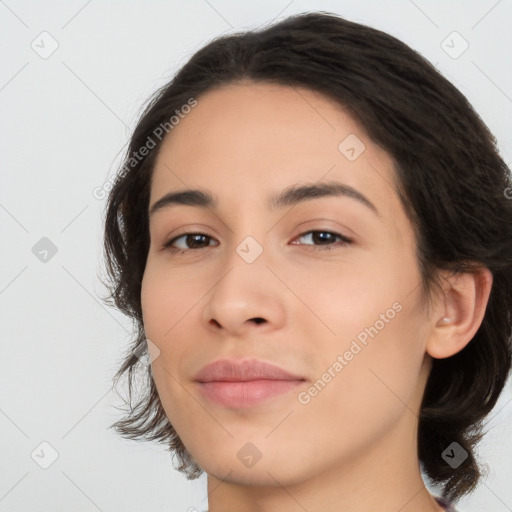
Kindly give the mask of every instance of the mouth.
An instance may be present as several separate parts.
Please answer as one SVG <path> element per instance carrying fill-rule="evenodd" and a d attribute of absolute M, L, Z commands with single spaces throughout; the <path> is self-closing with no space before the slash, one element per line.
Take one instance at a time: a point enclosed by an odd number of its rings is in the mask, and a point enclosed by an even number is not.
<path fill-rule="evenodd" d="M 300 376 L 291 373 L 277 366 L 255 359 L 236 360 L 222 359 L 209 364 L 202 368 L 195 378 L 201 393 L 204 397 L 215 404 L 230 408 L 245 408 L 252 407 L 293 390 L 304 383 L 306 379 Z"/>
<path fill-rule="evenodd" d="M 270 399 L 291 391 L 304 382 L 303 380 L 270 380 L 260 379 L 262 380 L 221 382 L 222 381 L 199 383 L 199 389 L 206 398 L 219 405 L 230 408 L 246 408 L 255 406 Z"/>

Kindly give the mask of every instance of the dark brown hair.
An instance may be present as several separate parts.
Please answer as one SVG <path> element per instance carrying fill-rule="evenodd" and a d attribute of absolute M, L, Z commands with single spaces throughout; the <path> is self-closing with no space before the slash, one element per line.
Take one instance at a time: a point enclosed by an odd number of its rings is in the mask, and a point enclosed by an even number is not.
<path fill-rule="evenodd" d="M 193 98 L 224 84 L 248 80 L 309 88 L 336 100 L 363 126 L 374 143 L 384 148 L 393 159 L 396 175 L 395 186 L 415 230 L 424 297 L 428 300 L 440 284 L 438 269 L 469 272 L 482 265 L 493 273 L 493 284 L 485 316 L 472 341 L 456 355 L 445 359 L 434 359 L 419 414 L 418 455 L 423 470 L 433 484 L 443 485 L 443 495 L 452 501 L 473 490 L 482 474 L 473 449 L 483 435 L 483 421 L 496 404 L 511 368 L 512 252 L 512 184 L 509 170 L 498 152 L 495 138 L 461 92 L 439 73 L 425 58 L 397 39 L 381 31 L 349 21 L 331 13 L 319 12 L 296 15 L 256 31 L 247 31 L 217 38 L 195 53 L 170 82 L 155 93 L 143 111 L 132 136 L 122 168 L 107 198 L 104 245 L 109 293 L 108 301 L 132 319 L 137 330 L 129 351 L 114 379 L 128 375 L 130 408 L 126 417 L 111 426 L 126 438 L 153 440 L 166 444 L 189 479 L 197 477 L 203 472 L 187 451 L 165 414 L 151 374 L 151 367 L 139 364 L 138 354 L 146 346 L 141 307 L 141 284 L 150 243 L 148 221 L 149 194 L 152 172 L 161 141 L 141 159 L 138 152 L 172 116 Z M 443 451 L 456 441 L 469 455 L 455 470 L 442 457 Z M 132 408 L 132 381 L 142 366 L 146 384 L 139 402 Z"/>

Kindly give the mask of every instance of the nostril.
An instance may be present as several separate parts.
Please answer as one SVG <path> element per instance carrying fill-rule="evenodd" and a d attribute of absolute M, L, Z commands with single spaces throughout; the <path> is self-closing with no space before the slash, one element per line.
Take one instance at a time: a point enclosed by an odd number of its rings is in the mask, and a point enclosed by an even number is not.
<path fill-rule="evenodd" d="M 259 324 L 265 321 L 263 318 L 257 317 L 253 319 L 252 320 L 258 324 Z"/>

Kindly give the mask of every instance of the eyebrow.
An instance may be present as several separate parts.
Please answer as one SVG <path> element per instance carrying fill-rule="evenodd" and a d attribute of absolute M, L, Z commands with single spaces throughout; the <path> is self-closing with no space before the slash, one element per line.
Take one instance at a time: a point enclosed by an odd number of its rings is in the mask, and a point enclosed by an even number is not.
<path fill-rule="evenodd" d="M 358 201 L 363 204 L 371 210 L 378 216 L 380 216 L 379 212 L 373 203 L 361 193 L 352 187 L 338 182 L 324 182 L 320 183 L 303 185 L 293 185 L 281 191 L 276 195 L 269 198 L 268 203 L 269 210 L 274 210 L 299 203 L 308 200 L 327 197 L 344 196 Z M 151 217 L 157 212 L 174 205 L 185 205 L 216 209 L 219 202 L 213 195 L 206 191 L 202 190 L 182 190 L 168 193 L 155 202 L 150 208 L 149 215 Z"/>

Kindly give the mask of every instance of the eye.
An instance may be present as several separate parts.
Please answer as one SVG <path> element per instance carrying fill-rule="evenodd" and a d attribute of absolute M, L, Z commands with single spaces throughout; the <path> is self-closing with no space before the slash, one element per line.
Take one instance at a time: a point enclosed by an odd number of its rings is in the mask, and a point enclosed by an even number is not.
<path fill-rule="evenodd" d="M 205 234 L 199 233 L 186 233 L 171 239 L 164 243 L 162 249 L 166 250 L 173 254 L 178 254 L 182 255 L 187 251 L 188 247 L 182 248 L 177 248 L 173 246 L 175 242 L 181 239 L 185 239 L 185 245 L 191 244 L 194 246 L 201 245 L 201 239 L 208 239 L 212 240 L 212 238 Z M 205 248 L 203 247 L 192 247 L 196 250 Z"/>
<path fill-rule="evenodd" d="M 212 244 L 204 244 L 205 240 L 213 240 L 211 236 L 201 233 L 184 233 L 165 242 L 161 249 L 169 251 L 172 254 L 184 255 L 189 250 L 199 250 L 205 248 Z M 314 244 L 298 244 L 294 241 L 292 245 L 312 245 L 313 250 L 330 250 L 333 245 L 336 247 L 341 247 L 351 244 L 352 240 L 338 233 L 320 230 L 312 230 L 302 234 L 294 240 L 308 239 Z M 184 239 L 184 243 L 185 247 L 177 247 L 173 246 L 181 239 Z M 336 238 L 340 241 L 335 245 Z"/>
<path fill-rule="evenodd" d="M 352 241 L 352 240 L 338 233 L 320 230 L 315 230 L 302 233 L 296 240 L 304 239 L 308 239 L 313 242 L 318 242 L 321 244 L 317 246 L 313 245 L 314 250 L 331 250 L 332 246 L 338 247 L 343 246 L 349 245 Z M 341 243 L 335 244 L 333 243 L 335 238 L 339 239 Z M 310 245 L 309 243 L 304 245 Z M 291 243 L 295 244 L 294 242 Z"/>

